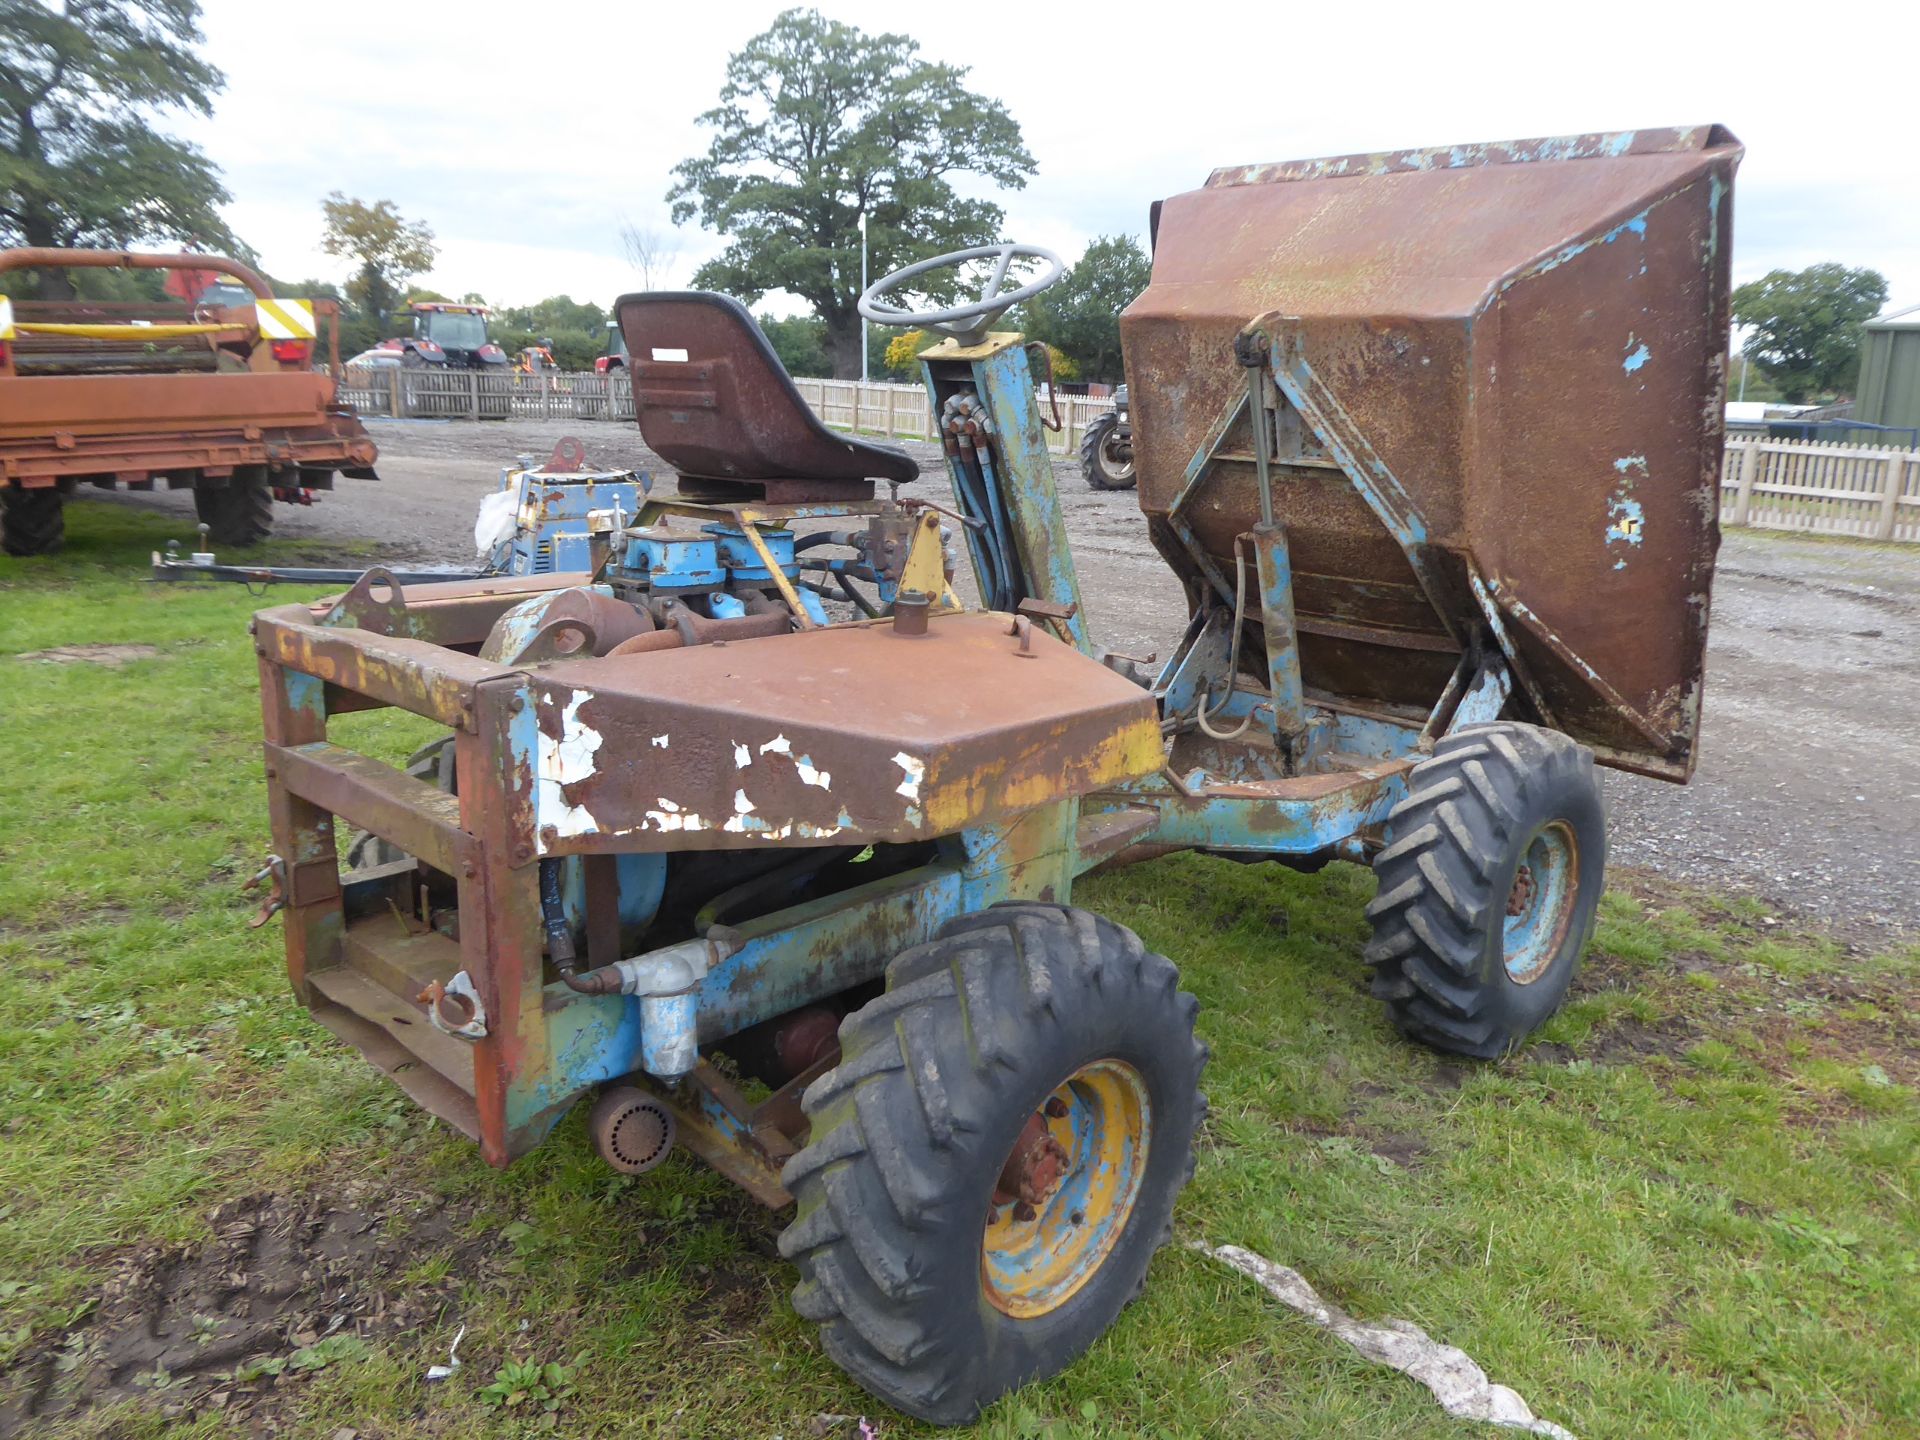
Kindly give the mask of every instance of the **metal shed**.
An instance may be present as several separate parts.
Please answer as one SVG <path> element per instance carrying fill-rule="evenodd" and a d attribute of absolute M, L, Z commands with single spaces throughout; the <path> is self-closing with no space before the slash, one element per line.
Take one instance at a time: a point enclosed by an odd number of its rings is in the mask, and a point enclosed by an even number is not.
<path fill-rule="evenodd" d="M 1862 356 L 1853 419 L 1872 424 L 1902 427 L 1920 426 L 1920 305 L 1869 320 L 1863 326 Z"/>

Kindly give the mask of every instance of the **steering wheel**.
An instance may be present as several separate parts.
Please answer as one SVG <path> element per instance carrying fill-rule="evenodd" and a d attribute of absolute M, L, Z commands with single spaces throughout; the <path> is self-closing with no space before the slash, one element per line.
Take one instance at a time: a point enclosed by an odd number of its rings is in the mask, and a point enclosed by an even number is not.
<path fill-rule="evenodd" d="M 1008 242 L 974 247 L 939 255 L 893 272 L 867 288 L 858 299 L 858 311 L 870 321 L 887 326 L 930 329 L 965 343 L 976 343 L 995 320 L 1011 307 L 1045 290 L 1060 279 L 1066 268 L 1057 255 L 1043 247 Z M 925 273 L 995 256 L 998 262 L 978 300 L 942 309 L 918 312 L 882 300 L 880 296 Z M 1009 268 L 1015 258 L 1037 258 L 1047 267 L 1038 279 L 1013 291 L 1001 291 Z"/>

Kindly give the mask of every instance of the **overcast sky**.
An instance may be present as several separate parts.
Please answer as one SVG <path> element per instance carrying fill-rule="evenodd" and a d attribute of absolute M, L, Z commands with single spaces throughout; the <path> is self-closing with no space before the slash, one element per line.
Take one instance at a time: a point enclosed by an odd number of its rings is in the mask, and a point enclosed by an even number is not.
<path fill-rule="evenodd" d="M 1075 255 L 1094 234 L 1144 233 L 1151 201 L 1198 185 L 1215 166 L 1424 145 L 1720 121 L 1749 147 L 1736 188 L 1735 281 L 1829 259 L 1883 270 L 1892 285 L 1890 308 L 1920 303 L 1920 160 L 1908 66 L 1920 35 L 1920 5 L 1847 6 L 1844 36 L 1828 28 L 1841 14 L 1803 5 L 1365 3 L 1318 7 L 1181 0 L 1172 4 L 914 6 L 833 0 L 822 11 L 868 31 L 906 31 L 928 58 L 972 67 L 971 84 L 1010 107 L 1039 166 L 1026 190 L 1003 195 L 1008 235 Z M 706 147 L 695 117 L 714 103 L 728 55 L 783 8 L 778 4 L 335 0 L 325 5 L 204 0 L 207 52 L 229 77 L 211 122 L 175 123 L 222 167 L 234 199 L 228 218 L 276 276 L 345 279 L 346 264 L 319 253 L 320 199 L 330 190 L 394 203 L 432 226 L 441 248 L 431 287 L 511 305 L 562 293 L 604 304 L 638 283 L 617 239 L 622 219 L 665 230 L 671 166 Z M 678 284 L 721 242 L 692 228 L 682 233 Z"/>

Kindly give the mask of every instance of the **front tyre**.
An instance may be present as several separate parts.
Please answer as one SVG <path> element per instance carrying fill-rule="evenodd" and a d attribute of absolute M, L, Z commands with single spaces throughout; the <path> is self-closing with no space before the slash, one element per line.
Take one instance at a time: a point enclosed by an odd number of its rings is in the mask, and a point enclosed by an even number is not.
<path fill-rule="evenodd" d="M 1411 771 L 1408 796 L 1392 810 L 1387 827 L 1395 839 L 1373 860 L 1380 891 L 1367 910 L 1374 932 L 1365 958 L 1375 969 L 1373 988 L 1402 1032 L 1443 1051 L 1479 1058 L 1501 1056 L 1541 1026 L 1560 1006 L 1593 931 L 1603 885 L 1607 828 L 1591 752 L 1563 734 L 1529 725 L 1503 722 L 1466 727 L 1438 742 L 1432 756 Z"/>
<path fill-rule="evenodd" d="M 825 1351 L 864 1387 L 902 1411 L 939 1424 L 965 1423 L 1001 1394 L 1064 1368 L 1098 1338 L 1141 1287 L 1151 1255 L 1168 1238 L 1174 1200 L 1192 1172 L 1192 1139 L 1205 1108 L 1197 1087 L 1208 1053 L 1192 1032 L 1198 1002 L 1178 990 L 1177 969 L 1124 928 L 1082 910 L 1023 902 L 960 918 L 889 965 L 886 993 L 842 1022 L 842 1060 L 804 1095 L 812 1141 L 783 1172 L 799 1208 L 779 1247 L 800 1269 L 794 1308 L 820 1325 Z"/>
<path fill-rule="evenodd" d="M 1080 452 L 1083 475 L 1091 487 L 1097 490 L 1116 490 L 1133 488 L 1136 482 L 1130 430 L 1121 432 L 1118 412 L 1110 410 L 1096 417 L 1088 426 L 1083 436 Z"/>

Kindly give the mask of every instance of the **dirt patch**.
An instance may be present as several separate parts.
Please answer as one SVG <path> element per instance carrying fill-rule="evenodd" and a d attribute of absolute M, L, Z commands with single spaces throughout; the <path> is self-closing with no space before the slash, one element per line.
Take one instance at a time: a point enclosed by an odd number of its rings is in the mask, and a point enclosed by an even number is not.
<path fill-rule="evenodd" d="M 147 1248 L 130 1255 L 103 1287 L 91 1316 L 65 1333 L 48 1337 L 0 1379 L 15 1394 L 0 1406 L 0 1436 L 124 1399 L 146 1399 L 168 1412 L 213 1409 L 271 1412 L 282 1394 L 374 1337 L 446 1322 L 457 1298 L 457 1276 L 469 1269 L 457 1256 L 445 1281 L 413 1284 L 404 1278 L 411 1265 L 452 1245 L 471 1250 L 486 1240 L 459 1241 L 466 1217 L 429 1197 L 258 1196 L 222 1204 L 210 1218 L 215 1237 L 205 1245 Z"/>
<path fill-rule="evenodd" d="M 1594 1034 L 1587 1048 L 1587 1058 L 1601 1065 L 1614 1066 L 1636 1063 L 1653 1058 L 1678 1059 L 1700 1040 L 1699 1030 L 1687 1022 L 1674 1018 L 1648 1023 L 1629 1017 Z"/>
<path fill-rule="evenodd" d="M 57 664 L 89 664 L 118 668 L 132 661 L 159 657 L 162 652 L 155 646 L 140 644 L 88 643 L 54 647 L 44 650 L 18 653 L 14 659 Z"/>

